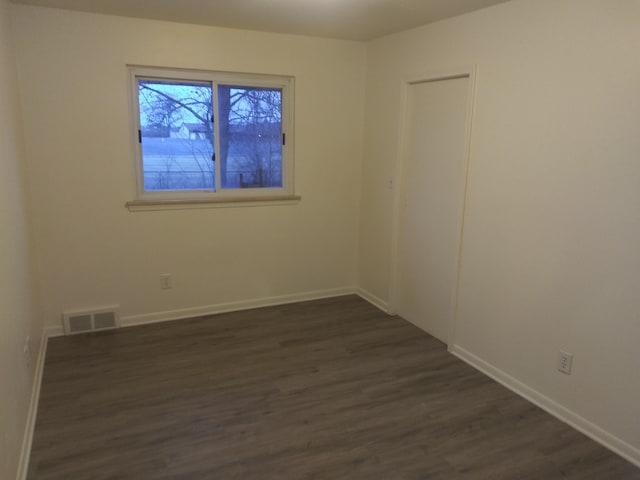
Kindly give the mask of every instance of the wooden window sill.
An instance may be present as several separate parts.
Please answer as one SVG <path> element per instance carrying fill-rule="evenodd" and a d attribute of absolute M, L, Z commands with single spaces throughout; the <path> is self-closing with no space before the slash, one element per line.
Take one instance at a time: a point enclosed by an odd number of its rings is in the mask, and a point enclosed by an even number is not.
<path fill-rule="evenodd" d="M 235 207 L 262 206 L 287 205 L 300 203 L 301 198 L 299 195 L 281 195 L 283 196 L 247 197 L 231 197 L 211 199 L 175 199 L 171 200 L 167 199 L 142 199 L 126 202 L 125 206 L 131 212 L 168 210 L 199 209 L 208 208 Z"/>

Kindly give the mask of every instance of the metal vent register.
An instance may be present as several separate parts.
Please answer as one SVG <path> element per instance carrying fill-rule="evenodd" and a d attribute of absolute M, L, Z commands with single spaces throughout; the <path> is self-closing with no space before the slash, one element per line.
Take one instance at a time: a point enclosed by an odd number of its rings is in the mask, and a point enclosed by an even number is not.
<path fill-rule="evenodd" d="M 119 327 L 119 317 L 118 312 L 119 306 L 111 306 L 94 309 L 79 310 L 64 312 L 63 315 L 64 330 L 66 335 L 113 329 Z"/>

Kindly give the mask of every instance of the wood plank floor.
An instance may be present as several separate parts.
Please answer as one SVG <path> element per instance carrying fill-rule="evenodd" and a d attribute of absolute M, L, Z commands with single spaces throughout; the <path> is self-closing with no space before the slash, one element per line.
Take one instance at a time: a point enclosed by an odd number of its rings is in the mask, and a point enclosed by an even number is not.
<path fill-rule="evenodd" d="M 400 318 L 388 316 L 357 297 L 350 296 L 124 329 L 115 332 L 51 339 L 48 348 L 28 478 L 32 480 L 59 479 L 256 479 L 479 480 L 640 479 L 640 470 L 448 354 L 444 345 Z"/>

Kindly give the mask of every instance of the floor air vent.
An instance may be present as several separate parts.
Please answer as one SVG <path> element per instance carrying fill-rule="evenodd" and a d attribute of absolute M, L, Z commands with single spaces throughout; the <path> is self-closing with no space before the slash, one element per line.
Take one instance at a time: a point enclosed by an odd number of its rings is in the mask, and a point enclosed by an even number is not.
<path fill-rule="evenodd" d="M 119 324 L 118 306 L 113 306 L 96 309 L 71 311 L 63 313 L 63 319 L 65 334 L 67 335 L 112 329 L 117 328 Z"/>

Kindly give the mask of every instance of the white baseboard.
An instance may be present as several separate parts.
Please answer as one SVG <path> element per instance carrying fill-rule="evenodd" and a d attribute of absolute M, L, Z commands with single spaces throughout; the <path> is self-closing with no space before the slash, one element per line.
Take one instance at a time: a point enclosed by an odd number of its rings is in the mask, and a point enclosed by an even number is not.
<path fill-rule="evenodd" d="M 357 287 L 344 287 L 339 288 L 269 297 L 250 300 L 246 300 L 164 311 L 154 312 L 144 314 L 123 316 L 120 319 L 120 326 L 125 327 L 155 323 L 237 311 L 320 299 L 355 294 L 385 312 L 390 313 L 386 302 L 365 290 Z M 60 325 L 47 327 L 47 337 L 64 336 L 64 328 Z"/>
<path fill-rule="evenodd" d="M 161 322 L 236 311 L 300 302 L 353 294 L 357 293 L 355 287 L 344 287 L 339 288 L 270 297 L 266 297 L 250 300 L 246 300 L 173 310 L 136 315 L 122 316 L 119 324 L 123 327 Z"/>
<path fill-rule="evenodd" d="M 45 332 L 45 333 L 49 339 L 50 338 L 62 336 L 65 334 L 64 329 L 62 325 L 58 326 L 50 326 L 46 327 Z"/>
<path fill-rule="evenodd" d="M 48 328 L 43 328 L 34 375 L 26 424 L 18 467 L 17 480 L 26 480 L 28 469 L 37 413 L 45 359 L 48 339 Z"/>
<path fill-rule="evenodd" d="M 546 396 L 523 383 L 506 373 L 461 347 L 455 345 L 450 348 L 451 353 L 504 386 L 587 436 L 640 468 L 640 450 L 617 437 Z"/>
<path fill-rule="evenodd" d="M 388 303 L 364 289 L 360 288 L 356 288 L 355 293 L 362 298 L 386 313 L 391 314 Z"/>

